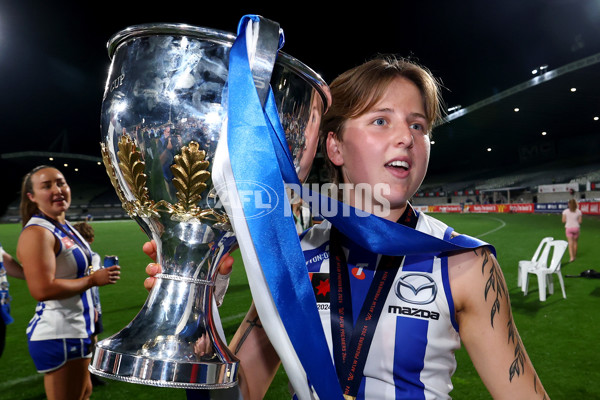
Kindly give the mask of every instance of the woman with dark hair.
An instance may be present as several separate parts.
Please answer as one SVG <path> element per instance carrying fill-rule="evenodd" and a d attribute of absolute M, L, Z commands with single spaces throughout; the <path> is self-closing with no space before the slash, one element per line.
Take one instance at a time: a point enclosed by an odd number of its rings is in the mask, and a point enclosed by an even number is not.
<path fill-rule="evenodd" d="M 48 400 L 87 399 L 91 395 L 92 389 L 88 368 L 92 350 L 90 337 L 94 332 L 94 310 L 91 287 L 116 283 L 120 276 L 119 266 L 112 266 L 89 275 L 92 251 L 86 241 L 65 218 L 71 202 L 71 191 L 62 173 L 54 167 L 38 166 L 23 177 L 20 207 L 23 227 L 18 241 L 17 256 L 21 263 L 30 293 L 38 302 L 34 315 L 27 328 L 29 351 L 38 372 L 44 374 L 44 386 Z"/>

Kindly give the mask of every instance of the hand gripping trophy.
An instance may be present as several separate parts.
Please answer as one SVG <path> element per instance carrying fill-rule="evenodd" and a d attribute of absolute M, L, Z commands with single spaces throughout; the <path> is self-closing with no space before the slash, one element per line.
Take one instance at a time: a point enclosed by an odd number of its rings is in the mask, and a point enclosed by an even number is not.
<path fill-rule="evenodd" d="M 219 331 L 218 313 L 213 303 L 213 292 L 218 262 L 237 242 L 235 228 L 223 190 L 215 187 L 215 158 L 218 147 L 224 147 L 230 113 L 228 99 L 237 88 L 231 87 L 228 64 L 235 36 L 225 32 L 182 24 L 148 24 L 129 27 L 114 35 L 107 44 L 111 63 L 102 106 L 102 155 L 108 175 L 125 210 L 157 244 L 158 255 L 163 271 L 140 312 L 124 329 L 97 344 L 90 370 L 103 377 L 135 383 L 165 387 L 218 389 L 236 385 L 238 362 L 224 344 Z M 281 34 L 278 24 L 257 16 L 248 20 L 245 35 L 250 68 L 256 92 L 261 102 L 273 101 L 277 108 L 278 120 L 285 133 L 286 147 L 300 182 L 306 178 L 315 154 L 320 118 L 330 102 L 329 88 L 316 73 L 293 57 L 279 51 Z M 205 355 L 195 350 L 207 340 L 214 350 Z M 269 187 L 259 182 L 251 182 L 262 195 L 269 194 Z"/>

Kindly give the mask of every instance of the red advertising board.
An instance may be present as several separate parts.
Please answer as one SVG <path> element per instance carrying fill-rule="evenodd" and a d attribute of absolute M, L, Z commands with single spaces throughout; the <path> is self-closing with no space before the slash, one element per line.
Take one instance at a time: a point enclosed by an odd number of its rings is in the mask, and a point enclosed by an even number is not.
<path fill-rule="evenodd" d="M 481 205 L 475 204 L 466 204 L 463 209 L 458 205 L 440 205 L 428 206 L 428 212 L 451 213 L 469 212 L 476 213 L 535 213 L 536 211 L 536 204 L 532 203 L 517 203 L 515 204 L 485 204 Z M 600 215 L 600 202 L 595 201 L 585 202 L 581 201 L 579 207 L 584 215 Z M 555 205 L 556 207 L 550 210 L 548 208 L 540 209 L 537 212 L 552 212 L 559 213 L 566 207 L 566 203 L 549 203 L 545 205 Z M 563 207 L 557 207 L 562 204 Z M 537 206 L 541 206 L 539 202 Z"/>
<path fill-rule="evenodd" d="M 437 205 L 433 206 L 429 206 L 429 212 L 450 213 L 458 213 L 462 212 L 462 209 L 460 205 Z"/>
<path fill-rule="evenodd" d="M 469 205 L 465 205 L 465 212 L 485 213 L 490 212 L 499 212 L 498 207 L 498 205 L 494 204 L 482 204 L 484 205 L 476 204 L 467 204 Z"/>
<path fill-rule="evenodd" d="M 582 202 L 578 205 L 583 214 L 596 215 L 600 215 L 600 202 Z"/>
<path fill-rule="evenodd" d="M 534 204 L 532 203 L 524 203 L 520 204 L 509 204 L 509 212 L 518 213 L 534 213 L 535 209 Z"/>
<path fill-rule="evenodd" d="M 465 205 L 464 210 L 465 212 L 484 213 L 505 213 L 509 212 L 516 213 L 534 213 L 535 208 L 533 203 L 521 203 L 517 204 L 489 204 L 479 205 L 471 204 Z"/>

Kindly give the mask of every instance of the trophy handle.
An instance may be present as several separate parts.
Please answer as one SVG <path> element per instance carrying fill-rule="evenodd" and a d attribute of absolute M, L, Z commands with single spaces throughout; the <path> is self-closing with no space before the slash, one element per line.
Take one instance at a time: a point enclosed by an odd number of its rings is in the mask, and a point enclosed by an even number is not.
<path fill-rule="evenodd" d="M 257 16 L 259 20 L 248 19 L 247 32 L 247 36 L 250 40 L 247 41 L 247 49 L 249 60 L 249 64 L 255 85 L 261 103 L 264 107 L 269 91 L 271 77 L 277 54 L 282 34 L 279 24 L 263 17 Z"/>

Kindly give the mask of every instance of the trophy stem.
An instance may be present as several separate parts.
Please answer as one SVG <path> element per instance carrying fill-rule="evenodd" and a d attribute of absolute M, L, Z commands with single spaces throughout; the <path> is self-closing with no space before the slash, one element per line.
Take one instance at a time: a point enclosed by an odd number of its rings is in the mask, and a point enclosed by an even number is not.
<path fill-rule="evenodd" d="M 237 384 L 238 361 L 223 343 L 213 322 L 211 302 L 213 285 L 210 281 L 204 281 L 171 275 L 159 275 L 156 284 L 141 311 L 126 327 L 116 334 L 98 343 L 89 369 L 93 373 L 106 378 L 152 386 L 197 389 L 217 389 L 233 387 Z M 173 293 L 181 293 L 174 299 Z"/>

